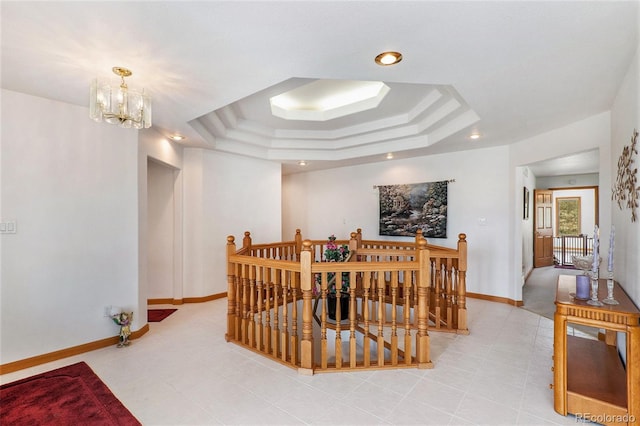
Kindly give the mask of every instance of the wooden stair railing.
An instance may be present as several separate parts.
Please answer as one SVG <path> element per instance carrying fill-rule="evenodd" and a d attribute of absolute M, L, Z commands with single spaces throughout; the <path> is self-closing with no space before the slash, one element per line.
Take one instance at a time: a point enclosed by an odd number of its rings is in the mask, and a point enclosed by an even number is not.
<path fill-rule="evenodd" d="M 432 365 L 429 356 L 429 330 L 468 334 L 466 322 L 466 236 L 460 233 L 457 250 L 430 245 L 419 235 L 414 243 L 377 242 L 363 241 L 360 230 L 351 234 L 351 240 L 336 243 L 348 243 L 352 255 L 349 262 L 321 262 L 325 242 L 303 240 L 298 229 L 294 241 L 268 244 L 253 245 L 249 232 L 245 232 L 242 249 L 236 250 L 234 236 L 227 237 L 227 254 L 228 306 L 226 339 L 306 373 L 343 370 L 417 367 L 429 369 Z M 332 321 L 327 318 L 327 292 L 330 275 L 341 276 L 348 272 L 350 279 L 348 321 Z M 340 319 L 340 303 L 336 304 L 336 317 Z M 320 277 L 320 285 L 316 288 L 316 275 Z"/>

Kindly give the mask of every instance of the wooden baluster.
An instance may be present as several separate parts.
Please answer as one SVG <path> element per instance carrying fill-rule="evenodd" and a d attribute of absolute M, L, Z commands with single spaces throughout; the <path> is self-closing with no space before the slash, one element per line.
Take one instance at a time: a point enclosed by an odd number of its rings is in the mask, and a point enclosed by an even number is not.
<path fill-rule="evenodd" d="M 335 295 L 336 299 L 335 316 L 336 320 L 335 333 L 335 363 L 336 369 L 342 368 L 342 351 L 341 328 L 341 297 L 340 284 L 338 281 L 338 274 L 340 273 L 335 273 L 334 277 L 335 283 L 336 294 Z"/>
<path fill-rule="evenodd" d="M 378 323 L 377 350 L 377 366 L 380 367 L 384 366 L 384 319 L 385 317 L 384 312 L 386 305 L 384 302 L 386 282 L 385 281 L 385 276 L 383 271 L 379 271 L 378 274 L 377 286 L 378 294 Z"/>
<path fill-rule="evenodd" d="M 447 329 L 453 329 L 452 301 L 452 259 L 448 257 L 446 265 L 446 285 L 445 289 L 446 305 Z"/>
<path fill-rule="evenodd" d="M 394 366 L 398 364 L 398 347 L 397 324 L 396 322 L 397 318 L 397 299 L 398 279 L 399 271 L 392 271 L 391 274 L 391 362 Z"/>
<path fill-rule="evenodd" d="M 257 304 L 257 308 L 256 337 L 256 348 L 259 352 L 263 350 L 263 342 L 264 330 L 262 318 L 263 318 L 263 310 L 264 298 L 263 291 L 264 287 L 263 274 L 263 267 L 258 266 L 256 269 L 256 280 Z"/>
<path fill-rule="evenodd" d="M 364 367 L 370 367 L 370 347 L 371 343 L 370 334 L 370 309 L 369 304 L 372 275 L 371 271 L 364 271 L 363 286 L 364 288 L 362 305 L 363 309 L 364 333 L 363 342 Z"/>
<path fill-rule="evenodd" d="M 281 326 L 279 320 L 279 311 L 280 307 L 279 302 L 279 292 L 281 288 L 281 277 L 280 270 L 274 268 L 273 272 L 275 280 L 273 287 L 273 325 L 271 341 L 272 347 L 272 353 L 273 357 L 278 358 L 279 354 L 279 333 Z"/>
<path fill-rule="evenodd" d="M 248 339 L 248 330 L 249 302 L 249 265 L 243 265 L 242 288 L 243 293 L 242 296 L 243 304 L 241 329 L 242 327 L 242 343 L 247 345 Z"/>
<path fill-rule="evenodd" d="M 459 273 L 458 268 L 458 258 L 454 258 L 452 261 L 451 287 L 452 311 L 452 326 L 454 330 L 458 330 L 458 304 L 457 300 L 458 278 Z"/>
<path fill-rule="evenodd" d="M 418 296 L 418 329 L 416 339 L 416 355 L 418 368 L 432 368 L 433 365 L 430 359 L 430 345 L 428 332 L 429 310 L 428 302 L 429 294 L 430 272 L 430 256 L 427 247 L 426 240 L 420 240 L 417 251 L 418 261 L 418 280 L 417 284 Z"/>
<path fill-rule="evenodd" d="M 236 304 L 234 324 L 234 335 L 236 341 L 241 341 L 242 337 L 242 320 L 243 316 L 242 305 L 242 267 L 239 263 L 234 265 L 235 270 L 235 274 L 234 281 L 236 294 L 235 301 L 236 299 Z"/>
<path fill-rule="evenodd" d="M 462 233 L 459 235 L 459 239 L 457 247 L 459 256 L 458 267 L 459 268 L 458 275 L 457 297 L 458 309 L 458 313 L 457 332 L 460 334 L 469 334 L 467 326 L 466 294 L 466 282 L 467 260 L 467 247 L 466 234 Z"/>
<path fill-rule="evenodd" d="M 255 322 L 256 302 L 256 274 L 255 266 L 251 265 L 249 267 L 249 281 L 250 295 L 249 299 L 248 320 L 248 345 L 253 348 L 255 347 L 255 338 L 256 326 Z"/>
<path fill-rule="evenodd" d="M 303 242 L 303 249 L 301 254 L 300 271 L 300 285 L 302 292 L 303 303 L 302 310 L 302 335 L 300 352 L 301 360 L 299 372 L 312 375 L 314 366 L 313 328 L 313 297 L 312 290 L 313 284 L 311 243 L 308 239 Z"/>
<path fill-rule="evenodd" d="M 443 287 L 442 280 L 442 269 L 441 258 L 436 258 L 434 264 L 435 262 L 435 275 L 434 279 L 435 295 L 435 328 L 440 330 L 442 319 L 442 291 Z"/>
<path fill-rule="evenodd" d="M 289 341 L 289 330 L 288 307 L 289 282 L 286 270 L 282 269 L 281 272 L 282 294 L 282 312 L 281 341 L 281 359 L 286 362 L 288 361 L 290 354 L 288 349 Z"/>
<path fill-rule="evenodd" d="M 226 250 L 227 257 L 227 297 L 228 301 L 227 306 L 227 331 L 225 335 L 226 342 L 236 339 L 234 324 L 235 324 L 236 308 L 236 291 L 235 287 L 236 283 L 235 276 L 235 265 L 230 262 L 229 258 L 236 253 L 236 248 L 233 236 L 227 236 L 227 252 Z"/>
<path fill-rule="evenodd" d="M 298 358 L 299 354 L 298 345 L 299 341 L 298 330 L 298 310 L 297 303 L 298 293 L 299 273 L 295 272 L 291 272 L 291 288 L 292 300 L 291 319 L 292 329 L 290 339 L 290 344 L 291 364 L 296 365 L 298 364 Z"/>
<path fill-rule="evenodd" d="M 322 300 L 321 317 L 321 366 L 324 370 L 328 368 L 328 352 L 327 329 L 327 305 L 328 281 L 326 272 L 321 272 L 321 296 Z"/>
<path fill-rule="evenodd" d="M 349 284 L 350 282 L 349 292 L 350 296 L 349 305 L 350 336 L 349 346 L 350 368 L 356 368 L 357 359 L 356 336 L 356 319 L 357 315 L 356 308 L 356 273 L 353 271 L 349 271 L 350 277 Z M 354 232 L 352 236 L 356 234 Z"/>
<path fill-rule="evenodd" d="M 263 340 L 264 338 L 264 352 L 268 354 L 271 353 L 271 335 L 272 331 L 271 326 L 271 289 L 273 284 L 271 280 L 271 268 L 265 267 L 264 272 L 265 293 L 265 322 Z"/>
<path fill-rule="evenodd" d="M 404 338 L 404 342 L 405 364 L 410 365 L 412 362 L 411 321 L 410 317 L 411 315 L 410 302 L 411 295 L 410 294 L 413 287 L 413 279 L 416 274 L 408 273 L 405 276 L 405 281 L 403 284 L 404 308 L 404 325 L 405 331 Z"/>

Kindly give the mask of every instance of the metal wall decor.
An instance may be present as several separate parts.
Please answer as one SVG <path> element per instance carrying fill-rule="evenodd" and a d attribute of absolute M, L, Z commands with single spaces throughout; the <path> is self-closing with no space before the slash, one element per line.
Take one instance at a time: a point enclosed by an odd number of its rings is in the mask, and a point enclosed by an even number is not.
<path fill-rule="evenodd" d="M 615 185 L 612 189 L 612 199 L 616 201 L 621 210 L 626 207 L 631 209 L 631 221 L 634 222 L 637 220 L 636 209 L 639 205 L 640 194 L 640 186 L 637 186 L 637 167 L 633 167 L 634 159 L 634 154 L 637 155 L 638 153 L 636 146 L 638 138 L 638 131 L 634 129 L 631 139 L 631 145 L 624 147 L 621 155 L 618 161 L 617 176 Z"/>

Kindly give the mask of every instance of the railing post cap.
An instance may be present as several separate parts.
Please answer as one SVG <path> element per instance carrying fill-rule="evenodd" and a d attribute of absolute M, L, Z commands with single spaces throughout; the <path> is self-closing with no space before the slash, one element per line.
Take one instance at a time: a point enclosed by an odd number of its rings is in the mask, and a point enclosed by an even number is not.
<path fill-rule="evenodd" d="M 312 242 L 309 240 L 305 240 L 302 242 L 303 250 L 309 251 L 311 250 Z"/>
<path fill-rule="evenodd" d="M 228 237 L 227 235 L 227 244 L 233 244 L 235 240 L 235 237 L 233 235 L 229 235 Z"/>
<path fill-rule="evenodd" d="M 464 233 L 460 233 L 459 236 L 459 240 L 461 241 L 465 241 L 466 239 L 466 234 Z"/>
<path fill-rule="evenodd" d="M 427 245 L 427 240 L 423 238 L 420 238 L 418 242 L 418 248 L 421 249 L 426 249 Z"/>
<path fill-rule="evenodd" d="M 357 237 L 357 233 L 355 232 L 351 232 L 350 234 L 350 238 L 353 239 L 355 239 Z"/>
<path fill-rule="evenodd" d="M 301 231 L 298 227 L 295 232 L 297 233 L 295 234 L 300 234 L 301 232 Z"/>
<path fill-rule="evenodd" d="M 244 233 L 245 237 L 250 236 L 250 232 L 249 231 L 245 231 Z"/>

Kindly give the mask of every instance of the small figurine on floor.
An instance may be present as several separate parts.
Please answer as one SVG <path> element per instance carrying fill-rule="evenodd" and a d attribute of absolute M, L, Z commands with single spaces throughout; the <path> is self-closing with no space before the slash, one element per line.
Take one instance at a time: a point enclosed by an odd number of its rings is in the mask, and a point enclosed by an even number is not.
<path fill-rule="evenodd" d="M 124 347 L 130 345 L 129 339 L 130 333 L 131 335 L 130 326 L 133 316 L 133 312 L 128 313 L 126 312 L 122 312 L 112 316 L 113 321 L 120 326 L 119 342 L 117 347 Z"/>

